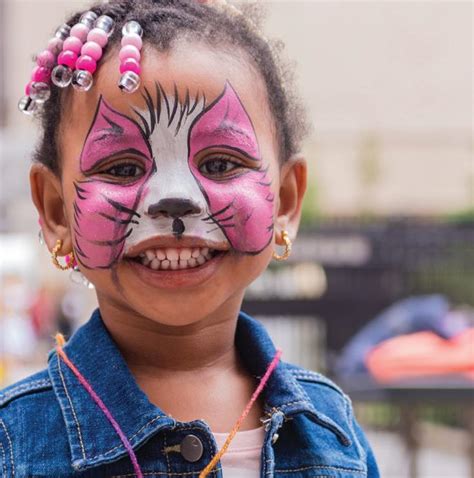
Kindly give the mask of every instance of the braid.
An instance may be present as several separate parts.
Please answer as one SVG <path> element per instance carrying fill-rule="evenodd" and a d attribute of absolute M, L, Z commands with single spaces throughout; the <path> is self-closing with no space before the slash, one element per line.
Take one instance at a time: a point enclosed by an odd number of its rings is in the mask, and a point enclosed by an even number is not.
<path fill-rule="evenodd" d="M 264 36 L 259 27 L 258 9 L 253 5 L 241 10 L 223 0 L 122 0 L 111 0 L 107 3 L 99 2 L 88 8 L 98 15 L 108 15 L 114 19 L 116 27 L 109 39 L 105 56 L 116 45 L 120 43 L 122 26 L 128 21 L 135 20 L 145 26 L 143 40 L 161 51 L 168 51 L 174 40 L 183 35 L 206 42 L 210 47 L 218 47 L 231 46 L 245 52 L 251 61 L 255 64 L 265 83 L 268 96 L 268 103 L 274 119 L 281 163 L 299 150 L 301 141 L 309 130 L 304 109 L 299 99 L 294 96 L 290 71 L 281 60 L 281 44 L 270 41 Z M 60 174 L 60 165 L 57 139 L 63 106 L 68 93 L 67 89 L 52 88 L 50 97 L 39 113 L 43 133 L 33 157 L 34 161 L 44 164 L 54 172 Z M 83 12 L 78 12 L 70 17 L 66 23 L 71 27 L 78 22 Z"/>

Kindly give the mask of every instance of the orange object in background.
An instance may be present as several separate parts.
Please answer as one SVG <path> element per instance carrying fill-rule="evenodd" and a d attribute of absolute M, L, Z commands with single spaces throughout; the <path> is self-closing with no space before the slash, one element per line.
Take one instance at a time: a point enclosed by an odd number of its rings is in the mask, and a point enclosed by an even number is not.
<path fill-rule="evenodd" d="M 371 374 L 380 382 L 389 382 L 402 379 L 423 376 L 451 374 L 461 374 L 474 380 L 474 328 L 470 328 L 450 339 L 444 339 L 435 333 L 426 331 L 405 335 L 398 336 L 387 340 L 375 347 L 366 355 L 365 362 Z"/>

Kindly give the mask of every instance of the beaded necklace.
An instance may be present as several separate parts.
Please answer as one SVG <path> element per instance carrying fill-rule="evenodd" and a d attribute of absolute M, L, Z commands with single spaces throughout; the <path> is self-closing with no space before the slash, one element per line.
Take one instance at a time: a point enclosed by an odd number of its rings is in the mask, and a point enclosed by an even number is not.
<path fill-rule="evenodd" d="M 71 370 L 88 393 L 104 414 L 118 435 L 129 455 L 137 478 L 143 478 L 143 474 L 134 451 L 124 432 L 102 400 L 93 389 L 91 385 L 71 361 L 63 349 L 66 342 L 64 337 L 60 332 L 55 335 L 56 344 L 55 348 L 59 356 Z M 276 353 L 262 378 L 260 379 L 259 384 L 228 436 L 223 446 L 214 456 L 205 468 L 199 473 L 199 478 L 206 478 L 223 455 L 227 450 L 232 440 L 240 428 L 244 420 L 250 411 L 253 404 L 260 394 L 268 380 L 271 374 L 278 364 L 282 351 L 278 348 Z"/>

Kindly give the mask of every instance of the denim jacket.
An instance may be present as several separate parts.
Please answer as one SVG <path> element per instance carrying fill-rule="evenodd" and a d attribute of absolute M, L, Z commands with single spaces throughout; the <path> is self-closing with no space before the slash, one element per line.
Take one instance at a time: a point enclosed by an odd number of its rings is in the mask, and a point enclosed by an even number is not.
<path fill-rule="evenodd" d="M 49 352 L 47 368 L 0 391 L 0 471 L 3 478 L 74 477 L 86 478 L 97 477 L 131 478 L 136 476 L 129 455 L 113 427 L 70 369 L 53 349 Z M 271 375 L 263 391 L 265 436 L 261 457 L 261 476 L 267 478 L 377 478 L 379 474 L 373 453 L 354 416 L 349 398 L 332 382 L 320 374 L 281 361 Z M 217 452 L 216 442 L 207 423 L 201 419 L 185 422 L 177 421 L 150 402 L 135 380 L 115 343 L 107 330 L 97 308 L 88 321 L 75 332 L 64 347 L 64 351 L 103 401 L 119 424 L 134 450 L 144 476 L 151 478 L 195 478 Z M 256 377 L 261 377 L 277 351 L 264 327 L 244 312 L 239 312 L 235 342 L 245 367 Z M 220 461 L 209 478 L 223 477 Z M 189 434 L 199 450 L 189 449 Z"/>

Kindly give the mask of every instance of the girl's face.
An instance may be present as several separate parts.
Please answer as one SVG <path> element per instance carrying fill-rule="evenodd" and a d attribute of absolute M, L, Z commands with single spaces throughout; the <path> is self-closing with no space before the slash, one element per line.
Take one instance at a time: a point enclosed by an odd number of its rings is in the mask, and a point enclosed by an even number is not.
<path fill-rule="evenodd" d="M 112 54 L 96 74 L 94 88 L 87 93 L 73 92 L 65 106 L 59 136 L 62 170 L 61 178 L 65 211 L 72 244 L 81 271 L 96 287 L 99 300 L 166 324 L 185 325 L 216 310 L 224 303 L 241 300 L 245 287 L 265 269 L 271 259 L 279 202 L 280 174 L 277 145 L 264 83 L 243 58 L 213 51 L 196 43 L 180 42 L 169 52 L 159 53 L 150 48 L 143 50 L 141 88 L 132 95 L 121 92 L 117 86 L 119 75 L 118 55 Z"/>

